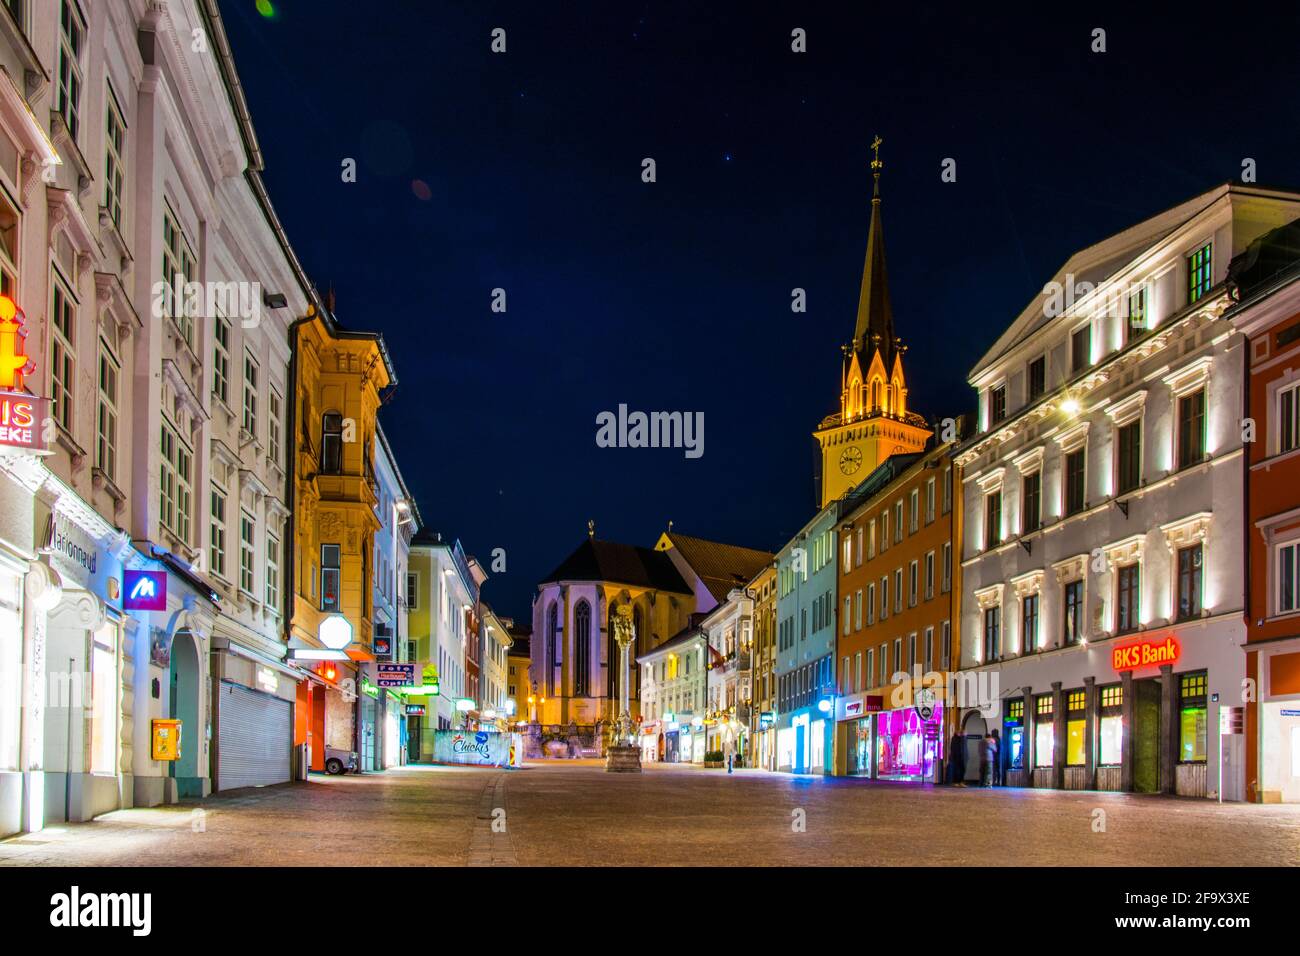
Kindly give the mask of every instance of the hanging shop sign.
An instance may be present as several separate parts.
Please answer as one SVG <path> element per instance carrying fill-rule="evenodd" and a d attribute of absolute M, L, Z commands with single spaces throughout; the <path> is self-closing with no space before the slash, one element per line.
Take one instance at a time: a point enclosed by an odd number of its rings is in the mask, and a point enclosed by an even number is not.
<path fill-rule="evenodd" d="M 426 705 L 420 704 L 404 704 L 404 714 L 407 716 L 425 716 L 427 712 Z"/>
<path fill-rule="evenodd" d="M 1238 706 L 1233 707 L 1221 707 L 1219 712 L 1220 716 L 1220 733 L 1224 735 L 1240 735 L 1245 733 L 1245 708 Z"/>
<path fill-rule="evenodd" d="M 937 695 L 933 688 L 923 687 L 917 689 L 914 695 L 914 706 L 923 722 L 930 722 L 935 714 L 937 702 Z"/>
<path fill-rule="evenodd" d="M 407 687 L 416 685 L 416 664 L 412 662 L 403 663 L 381 662 L 375 662 L 376 686 L 383 687 Z"/>
<path fill-rule="evenodd" d="M 1179 644 L 1173 636 L 1160 640 L 1148 640 L 1113 648 L 1112 661 L 1114 670 L 1119 671 L 1133 670 L 1138 668 L 1171 664 L 1177 661 L 1181 652 Z"/>
<path fill-rule="evenodd" d="M 45 399 L 30 395 L 23 391 L 23 376 L 34 374 L 36 366 L 25 354 L 25 315 L 9 297 L 0 295 L 0 444 L 36 451 L 48 451 L 43 424 L 48 415 L 48 403 Z"/>
<path fill-rule="evenodd" d="M 384 660 L 391 658 L 392 654 L 392 637 L 383 635 L 375 635 L 373 638 L 373 651 L 377 659 Z"/>
<path fill-rule="evenodd" d="M 123 606 L 125 610 L 156 611 L 165 611 L 167 606 L 167 575 L 165 571 L 134 570 L 125 570 L 124 575 L 124 595 Z"/>

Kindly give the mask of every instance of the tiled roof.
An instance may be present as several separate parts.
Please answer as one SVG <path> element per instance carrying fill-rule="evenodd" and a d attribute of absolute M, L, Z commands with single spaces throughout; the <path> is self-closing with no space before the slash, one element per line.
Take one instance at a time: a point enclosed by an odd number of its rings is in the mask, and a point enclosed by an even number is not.
<path fill-rule="evenodd" d="M 553 571 L 541 579 L 541 583 L 564 581 L 603 581 L 686 594 L 690 594 L 691 590 L 667 554 L 648 548 L 588 538 Z"/>
<path fill-rule="evenodd" d="M 686 562 L 702 580 L 716 600 L 723 602 L 732 589 L 745 587 L 764 566 L 771 563 L 775 556 L 769 552 L 697 538 L 669 531 L 667 536 Z"/>

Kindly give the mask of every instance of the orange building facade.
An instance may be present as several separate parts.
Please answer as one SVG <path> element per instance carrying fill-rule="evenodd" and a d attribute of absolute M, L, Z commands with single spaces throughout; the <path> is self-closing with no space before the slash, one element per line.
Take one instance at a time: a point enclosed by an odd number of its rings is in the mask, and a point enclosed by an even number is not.
<path fill-rule="evenodd" d="M 1245 710 L 1247 800 L 1266 803 L 1300 802 L 1300 270 L 1286 250 L 1300 233 L 1295 223 L 1262 237 L 1234 264 L 1230 279 L 1239 303 L 1231 314 L 1235 326 L 1249 338 L 1246 357 L 1249 369 L 1245 429 L 1254 428 L 1253 440 L 1247 434 L 1245 532 L 1246 548 L 1247 636 L 1242 704 Z"/>
<path fill-rule="evenodd" d="M 953 721 L 947 695 L 949 667 L 958 659 L 957 633 L 952 623 L 959 619 L 959 563 L 953 555 L 960 530 L 960 512 L 951 442 L 920 453 L 895 455 L 881 465 L 842 501 L 839 534 L 835 774 L 886 779 L 940 781 Z"/>

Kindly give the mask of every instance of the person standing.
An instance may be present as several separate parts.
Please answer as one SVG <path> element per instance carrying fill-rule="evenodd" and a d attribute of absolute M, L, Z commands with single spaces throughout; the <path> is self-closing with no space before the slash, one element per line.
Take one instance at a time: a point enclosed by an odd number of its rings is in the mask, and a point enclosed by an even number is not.
<path fill-rule="evenodd" d="M 993 786 L 999 787 L 1003 785 L 1003 773 L 1001 751 L 1001 743 L 999 730 L 995 728 L 991 733 L 991 738 L 992 752 L 991 756 L 992 776 L 992 782 Z"/>
<path fill-rule="evenodd" d="M 964 735 L 959 732 L 954 732 L 950 745 L 949 774 L 949 781 L 953 786 L 965 787 L 966 765 L 966 741 Z"/>
<path fill-rule="evenodd" d="M 980 787 L 988 787 L 992 785 L 992 769 L 993 741 L 991 734 L 986 734 L 981 741 L 980 756 Z"/>

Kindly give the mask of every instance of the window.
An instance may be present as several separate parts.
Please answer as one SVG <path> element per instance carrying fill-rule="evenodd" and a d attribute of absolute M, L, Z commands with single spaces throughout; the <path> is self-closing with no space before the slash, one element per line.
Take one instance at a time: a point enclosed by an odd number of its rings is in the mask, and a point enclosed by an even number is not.
<path fill-rule="evenodd" d="M 942 588 L 941 589 L 943 593 L 948 593 L 951 588 L 952 547 L 950 542 L 945 542 L 943 546 Z"/>
<path fill-rule="evenodd" d="M 1128 318 L 1126 332 L 1126 342 L 1131 342 L 1143 334 L 1147 329 L 1146 287 L 1140 287 L 1130 294 L 1129 299 Z"/>
<path fill-rule="evenodd" d="M 279 467 L 281 463 L 282 398 L 273 387 L 268 390 L 268 458 Z"/>
<path fill-rule="evenodd" d="M 590 680 L 591 608 L 585 599 L 578 603 L 574 612 L 574 696 L 587 696 L 590 691 L 589 685 Z"/>
<path fill-rule="evenodd" d="M 1000 652 L 1000 607 L 991 607 L 984 610 L 983 653 L 980 663 L 987 663 L 997 660 Z"/>
<path fill-rule="evenodd" d="M 879 686 L 885 685 L 889 683 L 888 667 L 888 643 L 880 645 L 880 661 Z"/>
<path fill-rule="evenodd" d="M 1053 697 L 1049 695 L 1041 695 L 1035 699 L 1035 767 L 1040 768 L 1051 768 L 1054 763 L 1054 748 Z"/>
<path fill-rule="evenodd" d="M 865 690 L 874 685 L 875 675 L 875 664 L 874 649 L 869 649 L 866 651 L 865 666 L 865 680 L 862 689 Z"/>
<path fill-rule="evenodd" d="M 880 527 L 881 531 L 880 538 L 880 550 L 882 553 L 888 548 L 889 536 L 889 513 L 886 509 L 880 516 Z"/>
<path fill-rule="evenodd" d="M 417 610 L 419 607 L 418 593 L 419 595 L 418 577 L 417 573 L 411 572 L 406 574 L 406 590 L 405 594 L 406 606 L 407 610 Z"/>
<path fill-rule="evenodd" d="M 895 503 L 894 522 L 894 535 L 893 539 L 894 543 L 900 543 L 903 539 L 903 502 L 900 500 Z"/>
<path fill-rule="evenodd" d="M 250 435 L 255 437 L 257 432 L 258 380 L 259 368 L 251 355 L 246 352 L 244 358 L 244 370 L 243 407 L 242 428 Z"/>
<path fill-rule="evenodd" d="M 160 451 L 160 520 L 163 526 L 184 544 L 189 543 L 192 477 L 191 472 L 192 452 L 180 439 L 177 433 L 165 419 L 161 426 Z"/>
<path fill-rule="evenodd" d="M 1276 567 L 1277 593 L 1274 613 L 1284 613 L 1297 610 L 1297 597 L 1300 580 L 1297 576 L 1297 558 L 1300 554 L 1300 542 L 1293 542 L 1279 546 L 1276 550 Z"/>
<path fill-rule="evenodd" d="M 1071 373 L 1077 373 L 1087 368 L 1091 363 L 1091 325 L 1087 324 L 1074 331 L 1071 336 Z"/>
<path fill-rule="evenodd" d="M 866 594 L 866 624 L 869 626 L 875 624 L 876 613 L 875 609 L 876 595 L 876 588 L 875 584 L 868 584 Z"/>
<path fill-rule="evenodd" d="M 864 559 L 864 531 L 863 526 L 859 524 L 856 530 L 856 565 L 861 566 Z"/>
<path fill-rule="evenodd" d="M 120 230 L 122 226 L 121 216 L 124 181 L 124 162 L 125 124 L 111 87 L 107 92 L 105 154 L 105 178 L 103 204 L 114 226 Z"/>
<path fill-rule="evenodd" d="M 917 637 L 916 633 L 911 633 L 908 638 L 908 672 L 914 672 L 917 664 Z"/>
<path fill-rule="evenodd" d="M 1039 639 L 1039 594 L 1027 594 L 1022 600 L 1021 645 L 1022 654 L 1036 651 L 1040 648 Z"/>
<path fill-rule="evenodd" d="M 934 664 L 934 627 L 926 627 L 924 634 L 924 665 L 926 672 L 932 671 Z"/>
<path fill-rule="evenodd" d="M 1001 516 L 1002 494 L 1000 490 L 988 494 L 985 499 L 985 549 L 989 550 L 1001 544 Z"/>
<path fill-rule="evenodd" d="M 917 561 L 914 560 L 909 563 L 908 572 L 908 607 L 915 607 L 918 601 L 918 588 L 919 570 Z"/>
<path fill-rule="evenodd" d="M 1206 761 L 1207 723 L 1207 681 L 1205 672 L 1181 675 L 1179 701 L 1179 736 L 1180 740 L 1179 759 L 1181 763 Z"/>
<path fill-rule="evenodd" d="M 944 470 L 943 481 L 942 513 L 946 514 L 951 511 L 953 498 L 952 469 L 950 467 Z"/>
<path fill-rule="evenodd" d="M 280 542 L 276 537 L 268 534 L 267 539 L 266 594 L 266 603 L 273 610 L 278 609 L 280 598 L 279 552 Z"/>
<path fill-rule="evenodd" d="M 1084 690 L 1073 690 L 1066 693 L 1066 762 L 1067 766 L 1081 766 L 1085 764 L 1086 724 L 1086 695 Z"/>
<path fill-rule="evenodd" d="M 94 632 L 91 653 L 91 773 L 116 773 L 119 732 L 118 725 L 118 700 L 120 684 L 117 665 L 117 625 L 106 623 Z"/>
<path fill-rule="evenodd" d="M 881 595 L 881 610 L 880 617 L 882 621 L 888 618 L 890 606 L 889 592 L 890 594 L 888 576 L 883 576 L 880 581 Z"/>
<path fill-rule="evenodd" d="M 1140 484 L 1141 458 L 1141 420 L 1139 419 L 1119 428 L 1117 435 L 1118 450 L 1117 473 L 1117 491 L 1122 494 L 1135 490 Z"/>
<path fill-rule="evenodd" d="M 1178 602 L 1177 619 L 1180 621 L 1200 617 L 1202 609 L 1202 546 L 1198 544 L 1177 550 L 1177 576 Z"/>
<path fill-rule="evenodd" d="M 75 354 L 74 350 L 75 304 L 70 293 L 58 273 L 52 273 L 52 314 L 51 387 L 52 410 L 55 421 L 66 431 L 71 431 L 73 426 L 73 399 L 75 379 Z"/>
<path fill-rule="evenodd" d="M 162 280 L 166 284 L 163 293 L 164 311 L 173 321 L 182 334 L 183 339 L 190 348 L 194 348 L 194 330 L 193 317 L 187 314 L 183 296 L 178 300 L 174 294 L 176 289 L 183 289 L 186 282 L 196 274 L 194 257 L 189 244 L 169 207 L 164 206 Z"/>
<path fill-rule="evenodd" d="M 1202 388 L 1190 394 L 1180 397 L 1178 401 L 1178 464 L 1180 469 L 1202 461 L 1205 456 L 1205 390 Z"/>
<path fill-rule="evenodd" d="M 240 520 L 240 576 L 239 585 L 241 590 L 251 595 L 254 593 L 254 568 L 255 554 L 254 537 L 255 522 L 254 517 L 241 509 Z"/>
<path fill-rule="evenodd" d="M 74 140 L 78 137 L 82 80 L 80 59 L 85 37 L 85 23 L 74 3 L 69 0 L 63 0 L 61 13 L 58 78 L 55 94 L 55 110 L 63 119 Z"/>
<path fill-rule="evenodd" d="M 901 671 L 903 666 L 902 655 L 902 638 L 896 638 L 894 642 L 893 651 L 893 660 L 895 672 Z"/>
<path fill-rule="evenodd" d="M 1083 616 L 1084 584 L 1082 580 L 1075 580 L 1064 585 L 1063 619 L 1063 635 L 1065 643 L 1071 645 L 1076 643 L 1084 636 L 1083 627 Z"/>
<path fill-rule="evenodd" d="M 847 636 L 851 633 L 852 617 L 852 600 L 851 596 L 846 596 L 843 601 L 842 628 L 842 634 Z"/>
<path fill-rule="evenodd" d="M 1212 243 L 1207 243 L 1188 256 L 1188 304 L 1194 303 L 1204 296 L 1212 286 Z"/>
<path fill-rule="evenodd" d="M 1028 397 L 1031 402 L 1044 394 L 1046 389 L 1045 364 L 1045 356 L 1041 356 L 1030 363 L 1028 370 Z"/>
<path fill-rule="evenodd" d="M 1278 442 L 1277 453 L 1283 453 L 1300 447 L 1300 384 L 1278 392 Z"/>
<path fill-rule="evenodd" d="M 322 474 L 337 475 L 341 473 L 342 463 L 342 438 L 343 420 L 341 415 L 334 413 L 326 413 L 322 420 Z"/>
<path fill-rule="evenodd" d="M 852 537 L 851 532 L 844 536 L 842 544 L 842 573 L 847 574 L 852 568 Z"/>
<path fill-rule="evenodd" d="M 990 425 L 996 424 L 1006 419 L 1006 385 L 1000 385 L 990 390 L 989 417 Z"/>
<path fill-rule="evenodd" d="M 1123 721 L 1122 709 L 1123 697 L 1122 684 L 1100 687 L 1100 715 L 1098 739 L 1099 749 L 1099 766 L 1119 766 L 1122 761 Z"/>
<path fill-rule="evenodd" d="M 210 570 L 218 576 L 224 578 L 226 574 L 226 526 L 225 522 L 226 504 L 226 493 L 214 483 L 210 491 Z"/>
<path fill-rule="evenodd" d="M 17 300 L 16 278 L 19 248 L 18 243 L 18 230 L 19 216 L 16 205 L 12 202 L 4 189 L 0 189 L 0 293 Z"/>
<path fill-rule="evenodd" d="M 873 519 L 868 522 L 868 559 L 874 558 L 876 554 L 876 521 Z"/>
<path fill-rule="evenodd" d="M 935 573 L 935 552 L 931 551 L 925 555 L 925 578 L 924 593 L 926 601 L 932 599 L 934 595 Z"/>
<path fill-rule="evenodd" d="M 1124 633 L 1137 629 L 1139 620 L 1139 583 L 1140 575 L 1138 563 L 1119 568 L 1117 574 L 1117 632 Z"/>
<path fill-rule="evenodd" d="M 1023 698 L 1007 701 L 1006 712 L 1004 719 L 1007 754 L 1007 768 L 1013 770 L 1024 770 L 1024 758 L 1025 752 L 1023 734 L 1024 724 L 1024 703 Z"/>
<path fill-rule="evenodd" d="M 858 589 L 855 593 L 854 598 L 854 630 L 861 630 L 863 626 L 863 615 L 864 595 L 862 590 Z"/>
<path fill-rule="evenodd" d="M 952 658 L 951 626 L 949 621 L 945 620 L 942 625 L 941 638 L 941 666 L 945 671 L 950 667 Z"/>
<path fill-rule="evenodd" d="M 903 570 L 901 567 L 896 569 L 894 576 L 894 586 L 895 590 L 894 597 L 894 606 L 896 611 L 901 613 L 903 609 Z"/>
<path fill-rule="evenodd" d="M 910 494 L 909 501 L 909 534 L 916 534 L 919 528 L 919 489 L 913 489 Z"/>
<path fill-rule="evenodd" d="M 229 391 L 231 328 L 229 320 L 223 315 L 217 314 L 214 318 L 214 339 L 213 362 L 214 369 L 213 386 L 213 394 L 229 407 Z"/>
<path fill-rule="evenodd" d="M 101 339 L 99 361 L 96 450 L 95 459 L 96 467 L 111 480 L 115 481 L 118 427 L 118 389 L 120 374 L 120 366 L 107 345 Z"/>
<path fill-rule="evenodd" d="M 1023 513 L 1022 520 L 1023 534 L 1027 534 L 1038 530 L 1041 526 L 1041 472 L 1035 472 L 1023 477 Z"/>
<path fill-rule="evenodd" d="M 931 523 L 935 520 L 936 499 L 936 483 L 934 478 L 930 478 L 926 484 L 925 513 L 925 520 L 927 525 Z"/>
<path fill-rule="evenodd" d="M 338 611 L 340 607 L 340 546 L 336 544 L 322 544 L 321 549 L 321 611 Z M 552 615 L 555 609 L 552 605 Z"/>
<path fill-rule="evenodd" d="M 1064 514 L 1069 515 L 1076 514 L 1085 508 L 1085 448 L 1081 447 L 1065 456 L 1065 487 Z"/>

